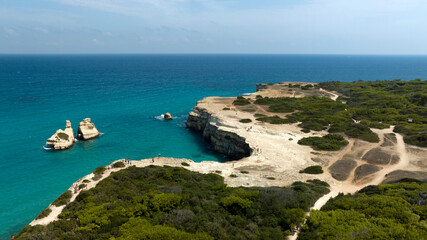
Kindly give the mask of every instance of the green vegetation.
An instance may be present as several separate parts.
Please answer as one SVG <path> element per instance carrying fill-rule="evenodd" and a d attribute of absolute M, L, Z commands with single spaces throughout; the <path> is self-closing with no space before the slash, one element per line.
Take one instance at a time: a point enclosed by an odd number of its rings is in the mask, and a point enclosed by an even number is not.
<path fill-rule="evenodd" d="M 255 116 L 254 117 L 258 118 L 262 117 L 266 117 L 268 115 L 262 114 L 257 113 L 253 115 Z"/>
<path fill-rule="evenodd" d="M 396 125 L 394 131 L 405 135 L 405 142 L 413 145 L 426 146 L 427 130 L 427 81 L 416 80 L 402 81 L 398 80 L 388 81 L 326 82 L 320 83 L 313 88 L 320 87 L 332 91 L 337 91 L 345 96 L 339 96 L 338 102 L 325 97 L 285 98 L 257 98 L 254 104 L 267 105 L 269 112 L 278 113 L 292 113 L 284 120 L 277 116 L 273 117 L 258 117 L 256 120 L 278 124 L 301 122 L 299 126 L 306 132 L 327 130 L 331 133 L 341 132 L 352 138 L 356 138 L 371 142 L 378 142 L 380 138 L 369 128 L 377 128 L 382 129 L 387 128 L 391 125 Z M 310 89 L 314 86 L 302 86 L 289 84 L 287 87 L 294 88 Z M 355 123 L 354 120 L 360 120 L 360 123 Z"/>
<path fill-rule="evenodd" d="M 346 96 L 343 100 L 345 100 L 348 107 L 348 113 L 353 119 L 367 121 L 369 127 L 382 128 L 388 125 L 396 125 L 394 131 L 405 135 L 404 141 L 409 144 L 421 146 L 426 146 L 427 114 L 427 81 L 417 80 L 405 81 L 396 80 L 390 81 L 360 81 L 348 83 L 342 82 L 327 82 L 319 83 L 319 86 L 325 89 L 336 91 Z M 412 118 L 412 122 L 407 121 Z"/>
<path fill-rule="evenodd" d="M 42 210 L 38 216 L 37 215 L 36 219 L 41 219 L 46 217 L 53 211 L 49 208 Z"/>
<path fill-rule="evenodd" d="M 234 178 L 239 177 L 237 175 L 233 174 L 231 174 L 230 177 Z"/>
<path fill-rule="evenodd" d="M 321 166 L 312 166 L 308 167 L 304 169 L 299 171 L 299 173 L 315 174 L 319 174 L 323 173 L 323 170 Z"/>
<path fill-rule="evenodd" d="M 284 124 L 296 122 L 296 119 L 295 122 L 292 118 L 288 118 L 284 119 L 279 117 L 280 116 L 274 115 L 276 116 L 270 116 L 260 117 L 255 120 L 257 120 L 263 122 L 267 122 L 271 124 Z"/>
<path fill-rule="evenodd" d="M 47 225 L 27 226 L 19 234 L 17 239 L 226 239 L 284 239 L 285 235 L 290 233 L 291 226 L 304 223 L 304 213 L 321 196 L 330 191 L 324 187 L 307 183 L 297 182 L 288 188 L 273 187 L 267 188 L 232 188 L 227 186 L 221 176 L 214 174 L 200 174 L 181 168 L 151 166 L 143 168 L 139 168 L 132 166 L 112 174 L 98 183 L 96 187 L 85 191 L 81 191 L 74 202 L 70 203 L 65 207 L 58 220 Z"/>
<path fill-rule="evenodd" d="M 303 138 L 298 141 L 298 144 L 302 145 L 306 145 L 310 146 L 315 150 L 336 151 L 341 149 L 341 147 L 345 146 L 349 143 L 341 135 L 335 134 L 329 134 L 322 137 L 309 137 Z"/>
<path fill-rule="evenodd" d="M 84 178 L 83 183 L 89 183 L 91 181 L 87 179 L 85 179 Z"/>
<path fill-rule="evenodd" d="M 121 168 L 125 167 L 125 164 L 123 162 L 117 161 L 119 162 L 115 162 L 112 166 L 115 168 Z"/>
<path fill-rule="evenodd" d="M 244 174 L 248 174 L 249 172 L 245 170 L 241 170 L 240 173 Z"/>
<path fill-rule="evenodd" d="M 184 166 L 190 166 L 190 164 L 186 162 L 182 162 L 181 165 Z"/>
<path fill-rule="evenodd" d="M 427 216 L 427 207 L 426 203 L 427 189 L 427 183 L 413 182 L 401 182 L 399 183 L 375 186 L 369 186 L 352 195 L 346 195 L 340 194 L 336 198 L 329 200 L 327 204 L 319 211 L 312 211 L 303 230 L 299 235 L 298 240 L 327 239 L 394 239 L 398 240 L 411 239 L 426 239 L 427 233 L 427 228 L 426 224 Z"/>
<path fill-rule="evenodd" d="M 322 186 L 327 187 L 331 186 L 326 182 L 322 181 L 318 179 L 310 179 L 306 181 L 312 184 Z"/>
<path fill-rule="evenodd" d="M 72 192 L 69 190 L 65 192 L 58 197 L 52 204 L 53 205 L 58 207 L 66 204 L 69 202 L 72 196 Z"/>
<path fill-rule="evenodd" d="M 230 108 L 226 107 L 224 107 L 223 110 L 230 110 Z"/>
<path fill-rule="evenodd" d="M 241 96 L 238 96 L 236 100 L 233 101 L 233 104 L 236 105 L 241 106 L 245 105 L 249 105 L 250 103 L 250 101 Z"/>
<path fill-rule="evenodd" d="M 244 123 L 249 123 L 253 121 L 250 119 L 240 119 L 239 122 Z"/>
<path fill-rule="evenodd" d="M 101 166 L 97 168 L 93 171 L 94 177 L 92 179 L 95 181 L 99 180 L 102 176 L 102 175 L 106 169 L 104 168 L 106 167 Z"/>
<path fill-rule="evenodd" d="M 80 184 L 79 187 L 80 190 L 86 187 L 88 185 L 84 184 Z"/>

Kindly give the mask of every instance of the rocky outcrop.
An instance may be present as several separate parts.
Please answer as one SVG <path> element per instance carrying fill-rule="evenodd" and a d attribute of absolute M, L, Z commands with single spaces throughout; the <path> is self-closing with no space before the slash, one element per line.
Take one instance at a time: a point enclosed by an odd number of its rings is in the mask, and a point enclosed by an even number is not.
<path fill-rule="evenodd" d="M 86 140 L 95 138 L 99 136 L 100 134 L 98 130 L 96 128 L 94 124 L 95 123 L 92 123 L 90 118 L 85 118 L 84 120 L 79 123 L 79 125 L 77 137 L 80 140 Z"/>
<path fill-rule="evenodd" d="M 221 125 L 215 117 L 204 108 L 199 108 L 197 106 L 193 108 L 193 112 L 190 112 L 186 125 L 189 128 L 196 131 L 202 132 L 205 139 L 211 143 L 216 151 L 220 153 L 224 154 L 233 159 L 240 159 L 251 155 L 252 150 L 247 142 L 246 144 L 246 139 L 231 131 L 227 131 L 227 128 Z"/>
<path fill-rule="evenodd" d="M 73 146 L 73 145 L 75 141 L 73 130 L 71 126 L 71 122 L 68 120 L 66 120 L 66 126 L 64 130 L 60 130 L 62 129 L 57 130 L 55 134 L 54 134 L 47 140 L 46 145 L 56 150 L 60 150 L 67 149 Z"/>
<path fill-rule="evenodd" d="M 172 117 L 170 113 L 168 112 L 164 114 L 164 120 L 172 120 Z"/>

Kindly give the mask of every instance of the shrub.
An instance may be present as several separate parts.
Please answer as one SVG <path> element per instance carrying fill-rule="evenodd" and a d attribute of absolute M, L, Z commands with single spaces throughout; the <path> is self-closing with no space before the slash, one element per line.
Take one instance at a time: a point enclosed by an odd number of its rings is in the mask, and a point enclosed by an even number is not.
<path fill-rule="evenodd" d="M 244 123 L 249 123 L 253 121 L 250 119 L 240 119 L 239 122 Z"/>
<path fill-rule="evenodd" d="M 323 170 L 321 166 L 311 166 L 304 169 L 305 170 L 300 170 L 299 173 L 315 174 L 319 174 L 323 173 Z"/>
<path fill-rule="evenodd" d="M 266 179 L 271 180 L 275 180 L 275 177 L 266 177 Z"/>
<path fill-rule="evenodd" d="M 254 117 L 258 118 L 261 117 L 265 117 L 268 115 L 262 114 L 257 113 L 253 115 L 255 116 Z"/>
<path fill-rule="evenodd" d="M 100 179 L 105 171 L 107 169 L 103 166 L 101 166 L 97 168 L 93 171 L 94 177 L 93 176 L 92 180 L 96 181 Z"/>
<path fill-rule="evenodd" d="M 84 184 L 80 184 L 79 187 L 79 189 L 82 189 L 86 187 L 88 185 Z"/>
<path fill-rule="evenodd" d="M 53 211 L 49 208 L 42 210 L 38 216 L 37 215 L 36 219 L 41 219 L 46 217 Z"/>
<path fill-rule="evenodd" d="M 239 177 L 237 175 L 233 174 L 231 174 L 230 177 L 234 178 Z"/>
<path fill-rule="evenodd" d="M 249 172 L 245 170 L 241 170 L 240 173 L 244 174 L 248 174 Z"/>
<path fill-rule="evenodd" d="M 219 170 L 215 170 L 215 173 L 221 174 L 223 172 Z"/>
<path fill-rule="evenodd" d="M 84 178 L 83 183 L 89 183 L 91 181 L 87 179 L 85 179 Z"/>
<path fill-rule="evenodd" d="M 260 99 L 263 98 L 261 95 L 256 95 L 256 99 Z"/>
<path fill-rule="evenodd" d="M 238 98 L 237 96 L 237 99 L 233 101 L 233 105 L 243 106 L 244 105 L 249 105 L 250 103 L 250 101 L 249 100 L 244 98 L 244 97 L 239 96 Z"/>
<path fill-rule="evenodd" d="M 290 123 L 294 122 L 294 120 L 290 118 L 288 118 L 284 119 L 279 117 L 280 116 L 274 115 L 276 116 L 269 116 L 257 118 L 256 120 L 263 122 L 267 122 L 271 124 L 283 124 Z M 295 121 L 296 123 L 296 120 Z"/>
<path fill-rule="evenodd" d="M 181 165 L 184 166 L 190 166 L 190 164 L 186 162 L 182 162 Z"/>
<path fill-rule="evenodd" d="M 125 167 L 125 164 L 123 162 L 117 161 L 119 162 L 115 162 L 113 165 L 114 168 L 121 168 Z"/>
<path fill-rule="evenodd" d="M 329 134 L 322 137 L 311 137 L 303 138 L 298 141 L 298 144 L 311 146 L 314 150 L 336 151 L 341 149 L 341 147 L 345 146 L 349 143 L 340 135 L 334 134 Z"/>
<path fill-rule="evenodd" d="M 306 181 L 308 182 L 315 185 L 327 187 L 331 187 L 330 186 L 327 182 L 322 181 L 318 179 L 310 179 Z"/>
<path fill-rule="evenodd" d="M 68 203 L 72 196 L 72 192 L 69 190 L 65 192 L 58 197 L 58 198 L 51 204 L 58 207 L 64 205 Z"/>
<path fill-rule="evenodd" d="M 230 110 L 230 108 L 226 107 L 224 107 L 223 110 Z"/>

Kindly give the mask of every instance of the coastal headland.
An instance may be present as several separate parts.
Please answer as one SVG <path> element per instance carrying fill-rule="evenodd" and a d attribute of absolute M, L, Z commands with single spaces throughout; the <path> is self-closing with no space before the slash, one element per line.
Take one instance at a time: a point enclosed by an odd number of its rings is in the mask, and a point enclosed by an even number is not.
<path fill-rule="evenodd" d="M 320 138 L 329 135 L 334 124 L 324 123 L 322 129 L 315 131 L 305 120 L 286 123 L 285 119 L 291 119 L 295 116 L 299 117 L 308 111 L 301 105 L 283 105 L 279 105 L 265 104 L 273 99 L 320 99 L 329 103 L 345 104 L 350 98 L 337 91 L 327 90 L 314 83 L 286 82 L 277 84 L 257 84 L 257 91 L 249 96 L 241 97 L 208 97 L 198 101 L 188 118 L 187 127 L 203 135 L 206 140 L 212 144 L 215 150 L 226 155 L 233 160 L 224 163 L 207 161 L 196 163 L 189 159 L 180 159 L 165 157 L 157 157 L 129 162 L 124 159 L 118 160 L 112 164 L 122 163 L 124 168 L 135 166 L 140 168 L 152 165 L 163 166 L 183 167 L 189 170 L 202 173 L 214 173 L 222 176 L 226 184 L 232 187 L 280 187 L 289 186 L 296 181 L 319 180 L 330 184 L 330 193 L 323 196 L 314 204 L 313 209 L 320 209 L 330 198 L 342 193 L 353 193 L 369 185 L 393 182 L 402 178 L 412 178 L 427 181 L 427 148 L 406 143 L 407 135 L 394 131 L 395 125 L 385 125 L 379 128 L 362 126 L 369 131 L 368 138 L 365 131 L 363 137 L 350 137 L 348 131 L 338 132 L 347 144 L 332 151 L 301 144 L 301 140 L 312 137 Z M 110 166 L 97 177 L 92 173 L 78 180 L 70 186 L 71 196 L 69 202 L 73 202 L 79 193 L 74 187 L 84 184 L 83 191 L 92 188 L 112 173 L 124 169 Z M 29 225 L 46 225 L 57 219 L 65 206 L 49 205 L 50 212 L 44 217 L 33 221 Z M 321 168 L 320 172 L 313 174 L 305 170 L 311 167 Z M 365 124 L 358 119 L 352 119 L 351 124 Z M 341 111 L 351 111 L 346 108 Z M 282 112 L 283 107 L 288 108 Z"/>

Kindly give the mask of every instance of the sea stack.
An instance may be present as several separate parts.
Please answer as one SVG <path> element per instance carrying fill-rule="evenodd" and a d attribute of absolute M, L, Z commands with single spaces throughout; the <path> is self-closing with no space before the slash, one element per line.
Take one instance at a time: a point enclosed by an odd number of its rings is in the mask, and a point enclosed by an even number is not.
<path fill-rule="evenodd" d="M 172 117 L 170 113 L 168 112 L 164 114 L 164 120 L 172 120 Z"/>
<path fill-rule="evenodd" d="M 67 149 L 73 146 L 75 140 L 73 130 L 71 126 L 71 122 L 68 120 L 66 120 L 66 126 L 64 130 L 58 129 L 60 130 L 57 130 L 55 134 L 54 134 L 47 140 L 46 145 L 56 150 L 62 150 Z"/>
<path fill-rule="evenodd" d="M 84 119 L 79 124 L 79 125 L 77 137 L 80 140 L 86 140 L 95 138 L 99 136 L 100 134 L 98 130 L 96 128 L 94 124 L 94 123 L 91 122 L 91 118 L 86 118 Z"/>

